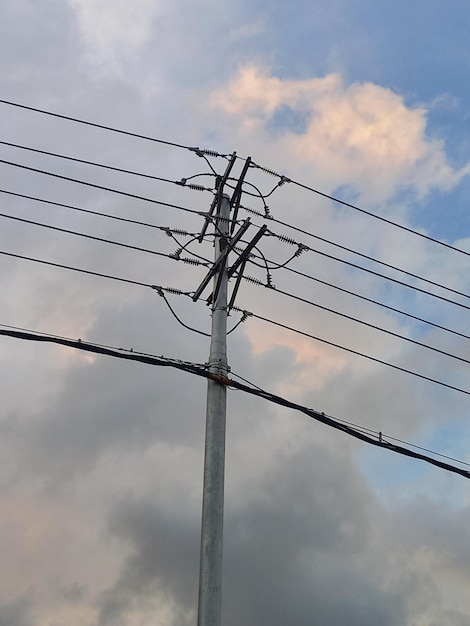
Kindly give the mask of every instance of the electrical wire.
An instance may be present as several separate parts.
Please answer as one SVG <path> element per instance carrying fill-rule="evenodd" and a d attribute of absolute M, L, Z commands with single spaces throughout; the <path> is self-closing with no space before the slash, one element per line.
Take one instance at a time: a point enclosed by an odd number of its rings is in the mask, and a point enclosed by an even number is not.
<path fill-rule="evenodd" d="M 44 228 L 63 233 L 85 238 L 91 240 L 109 244 L 123 248 L 151 254 L 158 256 L 176 258 L 175 254 L 169 254 L 146 248 L 96 236 L 90 234 L 72 230 L 16 216 L 0 213 L 0 217 L 13 220 L 19 222 Z M 212 264 L 208 259 L 201 257 L 198 258 L 203 260 L 188 259 L 184 262 L 191 262 L 195 265 L 202 265 L 208 267 Z"/>
<path fill-rule="evenodd" d="M 32 152 L 54 157 L 74 162 L 121 173 L 127 174 L 148 179 L 174 184 L 181 186 L 185 186 L 187 181 L 188 181 L 199 176 L 213 176 L 213 173 L 205 174 L 199 174 L 185 178 L 180 181 L 176 181 L 174 180 L 143 173 L 135 170 L 130 170 L 78 158 L 43 150 L 23 145 L 8 142 L 0 140 L 0 144 Z"/>
<path fill-rule="evenodd" d="M 467 359 L 430 345 L 400 334 L 347 314 L 317 303 L 302 297 L 283 290 L 276 287 L 271 284 L 262 285 L 262 286 L 290 298 L 316 308 L 341 317 L 375 330 L 402 340 L 445 356 L 465 363 L 470 364 L 470 360 Z M 259 283 L 254 283 L 259 286 Z"/>
<path fill-rule="evenodd" d="M 380 307 L 386 309 L 422 323 L 466 339 L 470 340 L 470 336 L 458 331 L 454 330 L 431 321 L 404 311 L 381 302 L 357 293 L 324 280 L 286 266 L 282 268 L 292 273 L 303 277 L 329 287 Z"/>
<path fill-rule="evenodd" d="M 19 259 L 37 263 L 44 265 L 76 272 L 94 276 L 115 281 L 153 289 L 155 289 L 155 285 L 114 275 L 107 274 L 99 272 L 76 267 L 36 258 L 0 250 L 0 255 Z M 166 258 L 176 261 L 184 261 L 184 259 L 176 259 L 169 253 Z M 174 294 L 178 290 L 172 290 Z"/>
<path fill-rule="evenodd" d="M 0 103 L 10 106 L 33 112 L 40 113 L 49 116 L 85 125 L 140 139 L 187 150 L 195 153 L 199 156 L 206 155 L 216 157 L 220 156 L 225 158 L 227 155 L 219 153 L 213 150 L 206 150 L 174 142 L 136 133 L 113 127 L 96 123 L 86 120 L 61 114 L 11 101 L 4 99 L 0 99 Z"/>
<path fill-rule="evenodd" d="M 252 317 L 309 338 L 383 365 L 441 386 L 470 396 L 470 391 L 457 387 L 408 369 L 346 347 L 281 323 L 237 307 L 233 305 L 232 309 L 241 312 L 243 315 Z M 0 254 L 2 255 L 38 263 L 62 269 L 64 269 L 130 284 L 156 289 L 156 286 L 151 284 L 106 274 L 74 267 L 39 259 L 0 250 Z M 165 289 L 165 291 L 181 295 L 185 295 L 191 298 L 191 294 L 171 289 Z M 167 256 L 173 260 L 178 260 L 169 255 Z"/>
<path fill-rule="evenodd" d="M 105 213 L 83 208 L 37 197 L 3 189 L 0 189 L 0 193 L 6 194 L 12 196 L 30 200 L 41 203 L 59 207 L 74 211 L 97 216 L 113 220 L 142 226 L 166 231 L 171 230 L 170 228 L 129 218 L 117 216 Z M 153 203 L 166 207 L 193 213 L 200 215 L 201 213 L 198 211 L 170 203 L 151 199 Z M 181 229 L 174 229 L 180 234 L 191 234 L 182 231 Z"/>
<path fill-rule="evenodd" d="M 66 180 L 73 183 L 77 183 L 98 189 L 103 189 L 107 191 L 113 191 L 116 193 L 125 193 L 123 192 L 118 192 L 108 187 L 103 187 L 99 185 L 60 174 L 56 174 L 55 172 L 50 172 L 33 167 L 30 167 L 21 163 L 16 163 L 13 161 L 8 161 L 4 159 L 0 159 L 0 163 L 14 167 L 19 167 L 19 168 L 47 176 L 51 176 L 55 178 L 59 178 L 62 180 Z M 183 182 L 166 178 L 160 178 L 152 177 L 152 178 L 181 187 L 185 187 L 194 191 L 208 191 L 212 192 L 211 188 L 200 185 L 189 184 L 187 185 Z M 104 166 L 94 163 L 99 167 L 107 167 L 109 166 Z M 123 194 L 126 195 L 131 195 L 132 198 L 132 194 Z"/>
<path fill-rule="evenodd" d="M 305 250 L 337 262 L 359 270 L 401 286 L 426 295 L 465 309 L 470 310 L 470 306 L 464 304 L 418 287 L 370 269 L 340 258 L 322 251 L 306 247 Z M 470 299 L 470 295 L 436 283 L 435 285 L 445 290 Z M 426 279 L 420 279 L 426 282 L 433 282 Z"/>
<path fill-rule="evenodd" d="M 94 344 L 80 340 L 74 340 L 52 335 L 41 334 L 30 331 L 15 330 L 5 325 L 0 325 L 0 335 L 22 340 L 53 343 L 93 353 L 131 361 L 135 361 L 156 366 L 172 367 L 216 382 L 271 402 L 303 413 L 315 420 L 369 444 L 412 458 L 424 461 L 437 467 L 460 475 L 466 478 L 470 478 L 470 472 L 457 466 L 446 463 L 439 460 L 390 443 L 381 436 L 377 439 L 366 434 L 361 430 L 352 427 L 336 419 L 302 405 L 298 404 L 249 384 L 243 384 L 238 381 L 215 374 L 209 371 L 205 365 L 172 359 L 163 356 L 159 357 L 120 348 L 111 348 L 98 344 Z M 470 465 L 462 461 L 455 460 L 459 464 Z"/>
<path fill-rule="evenodd" d="M 312 235 L 310 235 L 322 241 L 366 259 L 403 274 L 410 277 L 466 298 L 470 298 L 470 295 L 464 292 L 459 291 L 432 280 L 379 260 L 323 238 Z M 290 245 L 294 245 L 302 247 L 302 251 L 311 252 L 322 254 L 320 251 L 313 249 L 306 245 L 298 242 L 290 238 L 269 231 L 269 234 Z M 362 270 L 368 272 L 368 268 L 354 264 L 349 264 L 354 267 Z M 390 280 L 388 276 L 370 271 L 374 274 L 385 279 Z M 329 257 L 338 260 L 340 260 L 336 257 Z"/>
<path fill-rule="evenodd" d="M 23 169 L 67 181 L 105 191 L 155 204 L 162 204 L 158 201 L 156 201 L 151 198 L 139 195 L 109 187 L 103 186 L 93 183 L 47 171 L 0 159 L 0 163 Z M 197 214 L 205 217 L 206 213 L 193 209 L 178 207 L 178 209 L 189 213 Z M 189 185 L 185 187 L 192 190 L 205 191 L 213 191 L 210 189 L 193 185 Z"/>
<path fill-rule="evenodd" d="M 264 171 L 269 174 L 283 179 L 288 182 L 300 188 L 304 189 L 333 202 L 352 209 L 370 217 L 426 240 L 467 256 L 470 256 L 470 252 L 455 247 L 442 241 L 398 223 L 353 204 L 340 199 L 319 190 L 315 188 L 295 180 L 281 175 L 269 169 L 252 162 L 251 166 Z"/>
<path fill-rule="evenodd" d="M 331 419 L 333 419 L 343 424 L 351 426 L 361 432 L 371 434 L 380 439 L 384 439 L 396 441 L 403 444 L 429 453 L 458 463 L 470 467 L 470 463 L 435 451 L 412 443 L 389 435 L 383 432 L 368 428 L 357 424 L 353 422 L 326 414 L 324 415 Z M 230 374 L 262 392 L 265 393 L 263 389 L 251 381 L 248 380 L 232 370 L 230 370 Z"/>
<path fill-rule="evenodd" d="M 275 218 L 269 214 L 263 214 L 258 211 L 242 206 L 239 207 L 243 210 L 291 229 L 340 249 L 398 272 L 463 297 L 470 298 L 469 294 L 451 288 L 435 281 L 431 280 L 375 258 L 302 229 L 291 225 Z M 378 277 L 427 294 L 432 295 L 431 293 L 409 284 L 403 282 L 360 265 L 339 258 L 311 247 L 295 240 L 270 230 L 266 233 L 290 245 L 302 246 L 302 250 L 318 254 L 368 273 Z"/>
<path fill-rule="evenodd" d="M 186 329 L 201 335 L 208 337 L 212 336 L 207 333 L 189 326 L 182 321 L 176 313 L 169 302 L 164 292 L 164 289 L 156 286 L 153 288 L 157 291 L 158 295 L 162 297 L 173 316 L 180 325 Z"/>
<path fill-rule="evenodd" d="M 251 317 L 297 334 L 320 342 L 333 347 L 391 368 L 449 389 L 463 394 L 470 395 L 470 391 L 457 387 L 408 369 L 372 356 L 319 337 L 266 317 L 259 315 L 236 306 L 232 309 L 247 314 Z"/>

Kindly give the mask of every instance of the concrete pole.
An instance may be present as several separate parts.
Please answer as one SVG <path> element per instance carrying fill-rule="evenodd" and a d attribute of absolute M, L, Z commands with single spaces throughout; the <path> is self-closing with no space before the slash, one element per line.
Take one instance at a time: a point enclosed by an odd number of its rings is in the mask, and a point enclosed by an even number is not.
<path fill-rule="evenodd" d="M 206 426 L 203 497 L 198 614 L 198 626 L 221 626 L 221 594 L 224 496 L 225 442 L 226 407 L 226 385 L 208 379 L 207 393 Z M 227 292 L 228 288 L 227 265 L 225 260 L 214 277 L 214 291 L 219 284 L 219 289 L 212 310 L 212 326 L 209 365 L 209 371 L 226 378 L 228 371 L 226 343 L 227 319 Z M 229 234 L 230 199 L 223 195 L 217 211 L 217 226 L 215 246 L 215 260 L 224 249 L 226 238 Z"/>

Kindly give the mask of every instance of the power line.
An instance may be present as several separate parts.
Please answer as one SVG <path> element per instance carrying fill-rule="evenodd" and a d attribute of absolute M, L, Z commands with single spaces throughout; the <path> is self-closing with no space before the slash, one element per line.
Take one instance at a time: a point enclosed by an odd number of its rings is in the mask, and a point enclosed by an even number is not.
<path fill-rule="evenodd" d="M 0 140 L 0 144 L 32 152 L 67 160 L 78 163 L 100 168 L 116 172 L 123 173 L 148 179 L 184 186 L 186 182 L 190 178 L 183 179 L 185 182 L 174 180 L 143 173 L 138 171 L 125 169 L 112 166 L 92 161 L 82 159 L 52 152 L 38 149 L 31 147 L 8 142 Z M 204 176 L 214 176 L 211 172 L 210 174 L 204 174 Z"/>
<path fill-rule="evenodd" d="M 470 364 L 470 360 L 421 342 L 371 323 L 312 301 L 302 297 L 283 290 L 271 285 L 261 285 L 258 283 L 253 283 L 281 294 L 290 298 L 321 310 L 325 311 L 378 331 L 437 353 L 460 361 L 465 363 Z M 248 282 L 253 282 L 250 278 Z"/>
<path fill-rule="evenodd" d="M 122 277 L 76 267 L 45 260 L 0 250 L 0 255 L 1 255 L 37 263 L 44 265 L 76 272 L 94 276 L 115 281 L 153 289 L 156 289 L 156 285 Z M 169 254 L 165 255 L 161 254 L 174 261 L 180 261 L 185 262 L 185 259 L 179 259 Z M 190 295 L 175 289 L 166 289 L 166 290 L 176 294 Z M 195 265 L 194 260 L 190 258 L 190 264 Z"/>
<path fill-rule="evenodd" d="M 279 174 L 267 168 L 258 165 L 252 162 L 252 166 L 278 178 L 284 182 L 288 182 L 298 187 L 306 190 L 343 206 L 347 207 L 387 224 L 446 248 L 470 257 L 470 252 L 455 247 L 442 241 L 403 225 L 384 217 L 371 212 L 358 206 L 335 197 L 303 183 Z"/>
<path fill-rule="evenodd" d="M 365 434 L 363 429 L 354 428 L 346 423 L 304 406 L 290 401 L 282 397 L 263 390 L 254 386 L 241 383 L 233 379 L 223 377 L 208 370 L 207 366 L 168 358 L 163 356 L 159 357 L 129 350 L 108 347 L 98 344 L 93 344 L 79 340 L 75 340 L 47 334 L 41 334 L 30 331 L 20 330 L 15 330 L 5 325 L 0 325 L 0 335 L 30 341 L 54 343 L 89 352 L 126 360 L 135 361 L 156 366 L 171 367 L 202 377 L 214 380 L 231 388 L 236 389 L 279 405 L 301 412 L 322 423 L 362 441 L 411 458 L 422 460 L 437 467 L 460 475 L 466 478 L 470 478 L 469 471 L 396 445 L 384 440 L 380 433 L 378 439 Z M 464 462 L 455 460 L 459 463 L 469 465 Z"/>
<path fill-rule="evenodd" d="M 240 206 L 240 208 L 248 212 L 286 227 L 323 242 L 398 272 L 466 298 L 470 298 L 470 295 L 408 271 L 365 254 L 312 233 L 303 229 L 299 228 L 277 219 L 269 214 L 264 214 L 248 207 Z M 365 267 L 316 249 L 290 238 L 270 230 L 267 234 L 269 234 L 290 245 L 296 245 L 304 251 L 315 253 L 378 277 L 429 295 L 460 306 L 464 306 L 404 282 Z"/>
<path fill-rule="evenodd" d="M 246 317 L 252 317 L 298 334 L 315 340 L 367 359 L 394 369 L 458 392 L 470 395 L 470 391 L 460 388 L 402 367 L 338 344 L 262 316 L 240 308 L 234 305 L 232 309 L 240 312 Z M 12 257 L 62 269 L 65 269 L 98 277 L 149 288 L 157 289 L 157 286 L 151 284 L 116 276 L 57 263 L 4 251 L 0 251 L 1 255 Z M 185 295 L 190 297 L 192 293 L 170 288 L 164 288 L 164 291 L 178 295 Z M 182 259 L 176 259 L 172 256 L 168 255 L 169 259 L 185 261 Z M 195 263 L 191 258 L 191 264 Z"/>
<path fill-rule="evenodd" d="M 112 191 L 107 187 L 101 187 L 98 185 L 81 180 L 53 172 L 50 172 L 11 161 L 0 159 L 0 163 L 14 167 L 19 167 L 22 169 L 57 178 L 82 185 L 86 185 L 100 189 L 104 189 L 107 191 Z M 88 165 L 94 165 L 98 167 L 104 167 L 129 174 L 134 174 L 138 176 L 145 176 L 146 178 L 150 178 L 181 187 L 186 187 L 195 191 L 212 191 L 211 188 L 193 184 L 192 183 L 186 184 L 187 179 L 183 179 L 184 182 L 175 180 L 171 180 L 167 178 L 159 178 L 155 176 L 148 176 L 127 170 L 120 170 L 106 165 L 102 165 L 98 163 L 91 163 L 89 160 Z"/>
<path fill-rule="evenodd" d="M 47 171 L 16 163 L 0 159 L 0 163 L 34 172 L 86 186 L 105 191 L 155 204 L 162 204 L 158 201 L 156 201 L 151 198 L 139 195 L 109 187 L 103 186 L 93 183 Z M 187 185 L 186 188 L 199 191 L 208 191 L 212 192 L 212 189 L 201 187 L 203 186 Z M 203 212 L 182 207 L 178 207 L 178 209 L 187 212 L 203 216 L 207 215 Z M 180 185 L 180 183 L 176 183 L 174 180 L 170 182 Z"/>
<path fill-rule="evenodd" d="M 72 230 L 16 216 L 0 213 L 0 217 L 13 220 L 63 233 L 117 246 L 124 248 L 169 258 L 175 258 L 175 254 L 164 253 L 150 249 L 96 236 L 90 234 Z M 208 259 L 204 259 L 201 261 L 187 258 L 184 262 L 196 265 L 202 265 L 209 267 L 211 263 Z M 172 230 L 161 227 L 159 228 L 168 234 Z M 197 236 L 191 235 L 195 238 Z M 191 236 L 188 232 L 187 234 Z"/>
<path fill-rule="evenodd" d="M 310 236 L 317 239 L 346 251 L 383 266 L 410 277 L 466 298 L 470 298 L 470 295 L 414 273 L 408 271 L 388 263 L 381 261 L 370 256 L 318 236 L 310 234 Z M 290 245 L 295 245 L 301 248 L 302 251 L 311 252 L 322 254 L 321 252 L 283 235 L 269 231 L 269 234 Z M 361 266 L 351 263 L 347 264 L 357 268 L 388 280 L 392 280 L 388 276 L 375 272 Z M 342 262 L 346 262 L 339 259 L 336 257 L 332 256 L 328 257 Z M 407 284 L 401 282 L 398 284 Z"/>
<path fill-rule="evenodd" d="M 402 372 L 419 378 L 443 387 L 468 395 L 470 395 L 470 391 L 446 383 L 400 366 L 393 364 L 373 356 L 365 354 L 355 350 L 300 330 L 282 323 L 235 306 L 232 309 L 241 312 L 247 315 L 278 327 L 325 344 L 342 350 L 355 355 L 389 367 Z"/>
<path fill-rule="evenodd" d="M 92 122 L 87 120 L 65 115 L 42 109 L 10 101 L 4 99 L 0 99 L 0 103 L 25 110 L 43 114 L 49 116 L 109 131 L 123 135 L 187 150 L 195 153 L 199 156 L 206 155 L 216 157 L 226 157 L 227 155 L 221 154 L 213 150 L 207 150 L 178 143 L 128 131 L 113 127 Z"/>
<path fill-rule="evenodd" d="M 455 330 L 449 328 L 394 307 L 339 286 L 334 284 L 289 267 L 284 267 L 285 270 L 308 279 L 355 297 L 383 308 L 415 320 L 430 326 L 461 337 L 470 340 L 470 336 Z"/>
<path fill-rule="evenodd" d="M 305 250 L 345 265 L 349 266 L 377 277 L 394 283 L 412 290 L 429 296 L 459 307 L 470 310 L 470 306 L 458 302 L 410 284 L 380 273 L 370 269 L 340 258 L 322 251 L 305 246 Z M 470 295 L 461 292 L 437 283 L 432 283 L 445 290 L 462 296 L 466 298 L 470 298 Z M 433 282 L 426 279 L 420 279 L 429 282 Z"/>
<path fill-rule="evenodd" d="M 322 413 L 326 417 L 337 421 L 348 426 L 351 426 L 360 432 L 367 433 L 375 436 L 379 441 L 383 441 L 384 439 L 396 441 L 403 444 L 429 453 L 433 455 L 453 461 L 466 466 L 470 467 L 470 463 L 461 460 L 412 443 L 389 435 L 381 431 L 379 431 L 362 426 L 350 421 Z M 231 369 L 231 375 L 239 379 L 263 393 L 267 393 L 262 388 L 238 374 Z"/>
<path fill-rule="evenodd" d="M 176 232 L 178 234 L 187 234 L 180 229 L 172 229 L 146 222 L 129 218 L 117 216 L 105 213 L 83 208 L 33 196 L 7 190 L 3 189 L 0 189 L 0 193 L 6 194 L 12 196 L 30 200 L 41 203 L 59 207 L 74 211 L 106 218 L 113 220 L 142 226 L 156 229 Z M 201 212 L 199 211 L 171 203 L 156 200 L 152 199 L 151 202 L 162 206 L 196 214 L 201 216 Z"/>

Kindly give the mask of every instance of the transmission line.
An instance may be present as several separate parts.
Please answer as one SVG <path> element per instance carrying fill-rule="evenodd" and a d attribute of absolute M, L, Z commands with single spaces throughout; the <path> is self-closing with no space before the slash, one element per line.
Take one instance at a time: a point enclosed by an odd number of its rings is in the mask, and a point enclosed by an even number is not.
<path fill-rule="evenodd" d="M 385 440 L 381 432 L 378 438 L 365 434 L 364 429 L 351 427 L 348 423 L 331 417 L 302 405 L 298 404 L 249 384 L 243 384 L 236 380 L 224 377 L 209 371 L 207 366 L 160 356 L 160 357 L 121 348 L 112 348 L 97 344 L 29 331 L 17 330 L 5 325 L 0 325 L 0 335 L 30 341 L 54 343 L 89 352 L 126 360 L 135 361 L 151 365 L 175 368 L 202 377 L 214 380 L 229 387 L 303 413 L 315 420 L 369 444 L 412 458 L 424 461 L 437 467 L 460 475 L 466 478 L 470 478 L 469 471 L 428 456 L 391 443 Z M 470 465 L 465 462 L 456 460 L 459 464 Z"/>
<path fill-rule="evenodd" d="M 162 204 L 162 203 L 151 198 L 112 188 L 70 177 L 28 166 L 0 159 L 0 163 L 56 178 L 101 190 L 136 199 L 155 204 Z M 186 188 L 199 191 L 213 191 L 212 189 L 206 188 L 198 185 L 194 185 L 186 185 Z M 178 207 L 178 209 L 186 212 L 205 216 L 206 213 L 192 209 L 182 207 Z M 181 186 L 182 184 L 174 181 L 170 181 Z"/>
<path fill-rule="evenodd" d="M 123 173 L 148 179 L 185 186 L 183 182 L 147 174 L 134 170 L 129 170 L 92 161 L 56 153 L 18 144 L 8 142 L 0 140 L 0 144 L 32 152 L 54 157 L 74 162 L 121 173 Z M 203 174 L 203 176 L 214 176 L 210 173 L 208 174 Z M 186 181 L 193 177 L 182 179 Z"/>
<path fill-rule="evenodd" d="M 319 196 L 341 205 L 352 209 L 363 214 L 426 240 L 470 257 L 470 252 L 455 247 L 442 241 L 408 227 L 389 219 L 374 213 L 358 206 L 335 197 L 303 183 L 279 174 L 273 170 L 266 168 L 251 161 L 251 166 L 279 178 L 283 183 L 288 182 L 298 187 L 311 192 Z"/>
<path fill-rule="evenodd" d="M 355 250 L 304 230 L 277 219 L 268 214 L 267 215 L 253 209 L 244 206 L 240 206 L 241 209 L 258 216 L 267 219 L 286 227 L 333 246 L 393 270 L 403 274 L 456 294 L 469 299 L 470 295 L 418 275 Z M 409 288 L 444 300 L 456 304 L 453 301 L 443 298 L 414 286 L 386 275 L 365 267 L 316 249 L 290 238 L 270 230 L 267 234 L 269 234 L 290 245 L 295 245 L 299 247 L 304 251 L 315 253 L 381 278 Z"/>
<path fill-rule="evenodd" d="M 329 287 L 380 307 L 391 311 L 438 329 L 455 335 L 470 340 L 470 336 L 460 332 L 441 325 L 431 321 L 394 307 L 339 286 L 287 266 L 282 268 L 287 271 Z"/>
<path fill-rule="evenodd" d="M 389 335 L 402 340 L 437 353 L 460 361 L 465 363 L 470 364 L 470 360 L 448 352 L 431 345 L 423 343 L 419 341 L 369 322 L 365 321 L 348 314 L 335 310 L 331 308 L 314 302 L 310 300 L 275 287 L 272 285 L 263 285 L 258 283 L 253 283 L 258 285 L 281 294 L 287 297 L 324 311 L 341 317 L 375 330 Z M 250 278 L 249 282 L 253 282 Z"/>
<path fill-rule="evenodd" d="M 294 333 L 342 350 L 355 355 L 389 367 L 402 372 L 419 378 L 443 387 L 468 395 L 470 395 L 470 391 L 457 387 L 408 369 L 347 347 L 314 335 L 282 323 L 235 306 L 232 309 L 238 311 L 246 315 Z"/>
<path fill-rule="evenodd" d="M 129 218 L 117 216 L 105 213 L 57 202 L 50 200 L 3 189 L 0 189 L 0 193 L 6 194 L 12 196 L 30 200 L 41 203 L 56 206 L 74 211 L 106 218 L 113 220 L 142 226 L 162 230 L 171 230 L 179 234 L 187 234 L 180 229 L 172 229 L 146 222 Z M 190 212 L 199 215 L 202 213 L 196 210 L 183 207 L 179 205 L 152 199 L 151 202 L 165 207 L 172 208 L 186 212 Z"/>
<path fill-rule="evenodd" d="M 219 153 L 213 150 L 208 150 L 195 147 L 132 132 L 117 128 L 92 122 L 87 120 L 65 115 L 42 109 L 10 101 L 4 99 L 0 99 L 0 103 L 25 110 L 38 113 L 57 118 L 109 131 L 123 135 L 174 147 L 190 151 L 200 156 L 206 155 L 216 157 L 226 157 L 227 155 Z"/>
<path fill-rule="evenodd" d="M 155 289 L 157 285 L 122 277 L 76 267 L 36 258 L 4 251 L 0 249 L 0 255 L 29 261 L 44 265 L 76 272 L 133 285 Z M 179 261 L 193 265 L 199 265 L 199 263 L 193 259 L 177 258 L 170 254 L 165 255 L 161 252 L 161 256 L 165 256 L 174 261 Z M 176 289 L 169 289 L 168 287 L 167 291 L 177 294 L 188 295 L 190 294 Z"/>
<path fill-rule="evenodd" d="M 117 246 L 124 248 L 151 254 L 159 256 L 175 258 L 176 254 L 175 253 L 169 254 L 138 246 L 124 243 L 109 239 L 100 237 L 93 235 L 40 222 L 16 216 L 0 213 L 0 217 L 13 220 L 32 225 L 84 238 Z M 201 262 L 194 260 L 194 265 L 203 265 L 208 267 L 212 264 L 209 260 L 199 256 Z M 163 227 L 158 227 L 158 228 L 171 236 L 171 229 Z M 198 237 L 189 233 L 185 233 L 189 236 L 192 236 L 194 241 Z M 186 259 L 185 263 L 190 263 L 192 259 Z"/>
<path fill-rule="evenodd" d="M 322 251 L 311 248 L 306 245 L 305 250 L 337 262 L 359 270 L 388 281 L 429 296 L 459 307 L 470 310 L 470 306 L 463 304 L 440 295 L 399 280 L 390 276 L 385 275 L 368 268 L 364 267 Z M 456 294 L 466 298 L 470 298 L 470 295 L 453 289 L 437 283 L 432 283 L 433 282 L 423 278 L 421 280 L 429 282 L 445 290 Z"/>

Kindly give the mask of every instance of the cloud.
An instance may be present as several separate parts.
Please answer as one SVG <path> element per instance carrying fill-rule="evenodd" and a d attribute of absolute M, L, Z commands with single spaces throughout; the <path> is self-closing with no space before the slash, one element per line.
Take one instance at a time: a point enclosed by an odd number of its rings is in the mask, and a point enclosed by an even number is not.
<path fill-rule="evenodd" d="M 263 66 L 249 65 L 241 68 L 225 87 L 215 90 L 211 99 L 213 107 L 237 119 L 241 128 L 274 143 L 280 151 L 286 151 L 295 164 L 308 164 L 320 179 L 327 182 L 327 186 L 349 185 L 369 201 L 380 202 L 391 199 L 399 190 L 410 189 L 420 196 L 425 196 L 433 188 L 449 191 L 470 171 L 469 165 L 455 171 L 448 162 L 442 142 L 426 136 L 427 111 L 423 108 L 408 107 L 402 97 L 389 89 L 370 83 L 352 83 L 346 86 L 338 74 L 330 74 L 322 78 L 302 79 L 280 79 Z M 273 123 L 276 113 L 286 108 L 304 120 L 304 132 L 294 132 L 289 128 L 277 128 Z M 268 138 L 269 133 L 275 137 Z"/>
<path fill-rule="evenodd" d="M 68 0 L 72 8 L 76 12 L 82 35 L 88 51 L 89 60 L 94 64 L 111 63 L 122 57 L 137 50 L 145 44 L 152 34 L 155 19 L 160 13 L 161 8 L 159 2 L 155 0 L 134 0 L 130 3 L 126 0 Z"/>

